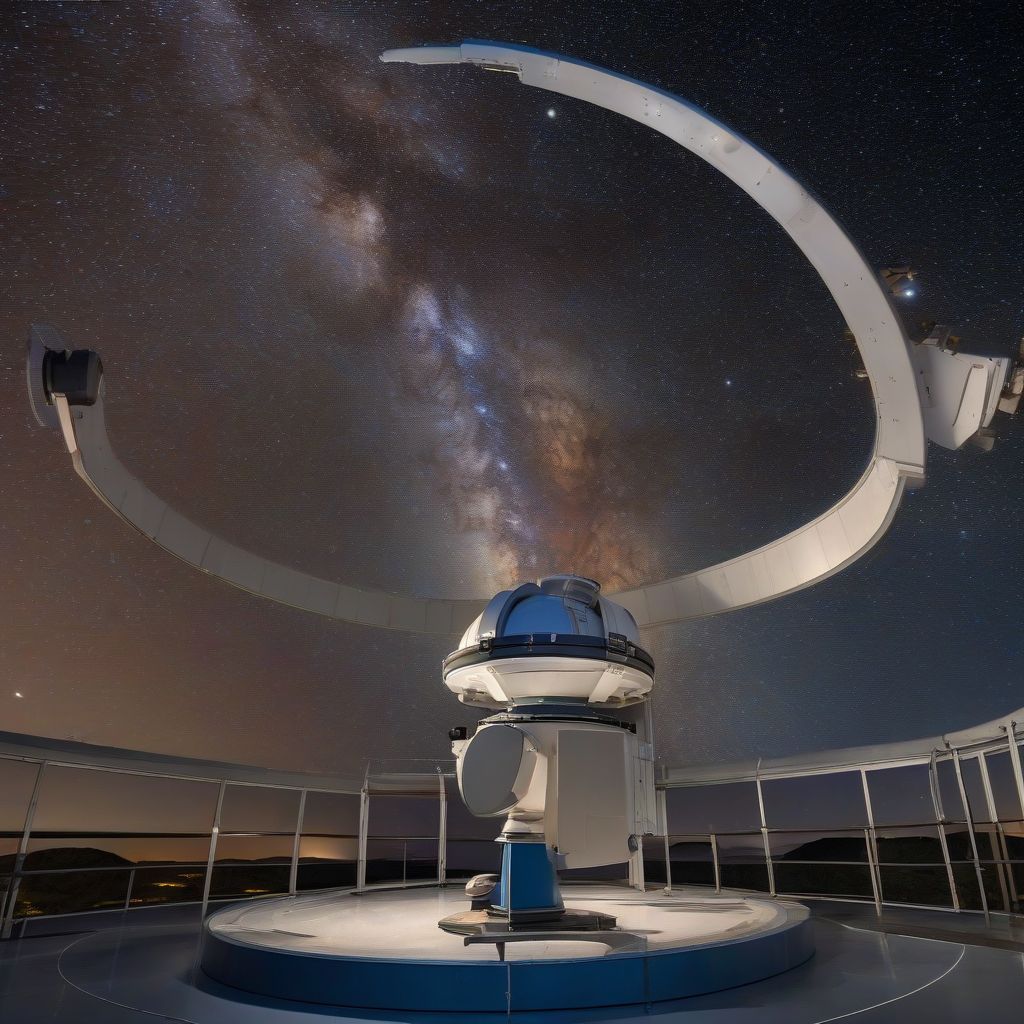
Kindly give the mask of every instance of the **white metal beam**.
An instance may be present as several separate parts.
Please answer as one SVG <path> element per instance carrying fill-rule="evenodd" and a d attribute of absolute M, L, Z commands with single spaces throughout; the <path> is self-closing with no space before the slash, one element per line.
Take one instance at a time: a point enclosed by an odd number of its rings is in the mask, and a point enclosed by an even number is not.
<path fill-rule="evenodd" d="M 804 588 L 840 571 L 871 548 L 886 531 L 899 504 L 906 480 L 923 481 L 925 464 L 925 432 L 912 349 L 885 287 L 842 227 L 775 159 L 698 107 L 657 88 L 576 59 L 502 43 L 468 41 L 458 45 L 386 50 L 381 61 L 431 65 L 465 63 L 515 73 L 522 83 L 600 106 L 653 128 L 701 158 L 749 194 L 793 239 L 826 284 L 856 340 L 874 395 L 877 420 L 875 446 L 867 469 L 848 494 L 813 522 L 757 550 L 700 571 L 613 595 L 644 626 L 688 620 L 764 602 Z"/>

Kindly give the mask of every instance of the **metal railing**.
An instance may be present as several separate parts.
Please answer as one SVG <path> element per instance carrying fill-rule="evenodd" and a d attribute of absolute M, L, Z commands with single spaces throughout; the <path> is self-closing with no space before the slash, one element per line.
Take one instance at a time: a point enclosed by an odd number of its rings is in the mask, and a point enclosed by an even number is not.
<path fill-rule="evenodd" d="M 982 910 L 987 922 L 993 910 L 1020 914 L 1024 877 L 1024 776 L 1016 721 L 1010 719 L 977 729 L 978 736 L 966 736 L 963 747 L 947 740 L 944 746 L 905 754 L 895 749 L 890 756 L 874 756 L 859 764 L 855 759 L 839 757 L 829 764 L 827 751 L 818 763 L 762 769 L 761 761 L 748 773 L 724 768 L 718 780 L 709 769 L 694 770 L 692 782 L 683 768 L 660 782 L 663 790 L 711 787 L 722 785 L 752 785 L 758 817 L 741 831 L 673 829 L 672 815 L 666 810 L 663 825 L 668 837 L 706 840 L 709 847 L 716 890 L 729 883 L 722 870 L 730 865 L 720 857 L 720 839 L 731 836 L 760 842 L 764 856 L 743 862 L 765 871 L 765 890 L 771 895 L 836 896 L 840 893 L 804 892 L 776 884 L 777 869 L 788 869 L 801 862 L 772 856 L 772 835 L 805 833 L 826 835 L 862 833 L 866 859 L 845 863 L 847 867 L 867 866 L 872 899 L 879 914 L 886 904 Z M 862 808 L 854 814 L 862 820 L 849 826 L 783 827 L 768 821 L 764 790 L 769 783 L 860 773 Z M 876 824 L 870 779 L 880 772 L 917 765 L 927 769 L 928 797 L 934 815 L 929 821 L 904 821 Z M 932 838 L 925 830 L 933 830 L 938 852 L 935 860 L 919 862 L 902 858 L 891 860 L 881 857 L 879 843 L 886 844 L 886 853 L 896 849 L 892 832 L 920 832 L 902 839 Z M 909 872 L 943 872 L 949 898 L 915 902 Z M 1011 782 L 1002 802 L 1012 813 L 999 815 L 988 759 L 1007 755 Z M 976 767 L 981 800 L 971 798 L 964 767 Z M 963 856 L 950 854 L 950 840 L 964 838 Z M 824 868 L 844 862 L 810 859 L 803 865 Z M 671 880 L 670 840 L 666 840 L 666 874 Z M 949 814 L 950 788 L 961 813 Z M 940 778 L 940 768 L 952 769 L 952 780 Z M 988 855 L 982 855 L 978 837 L 985 837 Z M 896 884 L 897 872 L 903 872 L 903 885 Z"/>
<path fill-rule="evenodd" d="M 253 898 L 340 886 L 445 884 L 449 879 L 497 869 L 497 849 L 488 838 L 460 833 L 449 821 L 452 762 L 437 761 L 368 766 L 361 780 L 336 782 L 288 773 L 259 773 L 259 782 L 250 777 L 256 770 L 177 761 L 167 771 L 149 766 L 155 755 L 92 752 L 69 760 L 57 749 L 35 757 L 0 745 L 0 787 L 5 764 L 31 764 L 35 773 L 18 828 L 0 832 L 0 935 L 10 937 L 17 920 L 70 913 L 186 903 L 208 904 L 225 899 Z M 639 863 L 628 870 L 632 883 L 695 884 L 762 891 L 774 896 L 829 897 L 873 902 L 878 912 L 890 904 L 1019 913 L 1024 885 L 1024 783 L 1016 723 L 1008 722 L 1001 737 L 862 763 L 814 764 L 787 770 L 763 770 L 760 763 L 747 775 L 731 772 L 718 781 L 701 768 L 690 782 L 685 769 L 668 773 L 659 783 L 660 837 L 647 839 Z M 197 832 L 89 832 L 36 828 L 42 810 L 52 820 L 55 809 L 40 806 L 48 770 L 90 772 L 97 783 L 117 774 L 153 779 L 213 783 L 217 799 L 207 828 Z M 860 796 L 845 825 L 793 826 L 773 820 L 769 786 L 777 781 L 859 772 Z M 694 828 L 696 822 L 676 813 L 667 799 L 674 790 L 713 787 L 725 783 L 751 786 L 750 819 L 740 828 Z M 919 794 L 933 812 L 929 820 L 876 822 L 872 783 L 880 772 L 915 765 L 927 774 L 927 791 Z M 225 798 L 244 786 L 250 796 L 285 790 L 294 796 L 295 816 L 288 829 L 239 831 L 236 810 L 225 819 Z M 192 840 L 205 845 L 205 857 L 151 859 L 139 855 L 100 865 L 69 851 L 93 848 L 113 860 L 128 839 L 149 842 Z M 414 800 L 423 813 L 419 829 L 379 826 L 374 811 L 396 797 Z M 309 818 L 309 806 L 324 794 L 349 808 L 352 827 L 327 828 Z M 831 856 L 815 856 L 802 837 L 834 839 Z M 239 842 L 258 855 L 262 843 L 267 856 L 231 856 Z M 1002 755 L 997 788 L 988 760 Z M 313 855 L 313 848 L 336 851 L 346 844 L 347 855 Z M 697 844 L 682 858 L 681 843 Z M 834 808 L 819 807 L 823 822 Z"/>

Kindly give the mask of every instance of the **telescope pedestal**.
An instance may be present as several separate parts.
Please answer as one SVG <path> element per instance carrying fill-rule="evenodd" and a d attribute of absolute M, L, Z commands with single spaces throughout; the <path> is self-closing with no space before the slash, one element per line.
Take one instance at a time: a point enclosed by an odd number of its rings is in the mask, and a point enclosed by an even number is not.
<path fill-rule="evenodd" d="M 496 917 L 502 918 L 510 925 L 529 922 L 533 923 L 560 918 L 565 910 L 558 885 L 553 853 L 544 841 L 543 835 L 531 835 L 520 837 L 502 837 L 499 841 L 503 845 L 501 874 L 498 889 L 498 902 L 493 904 L 490 912 Z"/>
<path fill-rule="evenodd" d="M 616 919 L 610 915 L 588 910 L 566 910 L 559 889 L 553 854 L 541 835 L 503 836 L 499 841 L 503 843 L 502 870 L 498 888 L 498 901 L 487 908 L 466 911 L 448 916 L 437 923 L 443 931 L 466 936 L 482 936 L 511 934 L 517 932 L 542 933 L 612 931 L 616 926 Z"/>

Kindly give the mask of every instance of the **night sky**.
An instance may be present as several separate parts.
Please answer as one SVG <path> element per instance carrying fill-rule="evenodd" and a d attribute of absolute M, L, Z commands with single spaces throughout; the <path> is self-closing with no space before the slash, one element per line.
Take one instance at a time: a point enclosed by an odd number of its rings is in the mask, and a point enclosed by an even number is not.
<path fill-rule="evenodd" d="M 676 144 L 614 114 L 472 69 L 381 66 L 383 48 L 480 38 L 526 44 L 591 60 L 689 98 L 769 151 L 824 200 L 876 266 L 910 263 L 921 276 L 904 316 L 953 324 L 967 350 L 1009 356 L 1024 330 L 1024 58 L 1003 4 L 597 4 L 131 2 L 6 4 L 0 17 L 0 565 L 0 729 L 288 768 L 359 770 L 367 758 L 445 756 L 449 725 L 474 719 L 441 687 L 439 663 L 455 641 L 379 631 L 277 607 L 193 572 L 121 524 L 74 475 L 59 436 L 36 427 L 25 398 L 21 357 L 31 321 L 52 322 L 72 346 L 97 348 L 106 363 L 108 428 L 121 459 L 161 497 L 234 543 L 326 578 L 419 596 L 487 597 L 508 584 L 562 570 L 592 575 L 612 591 L 696 569 L 773 539 L 829 507 L 860 476 L 873 444 L 872 398 L 831 297 L 791 241 L 745 194 Z M 659 756 L 671 765 L 885 741 L 968 726 L 1024 705 L 1023 426 L 1000 416 L 995 452 L 931 450 L 927 487 L 907 497 L 890 533 L 868 557 L 822 585 L 762 607 L 645 634 L 659 669 L 654 701 Z"/>

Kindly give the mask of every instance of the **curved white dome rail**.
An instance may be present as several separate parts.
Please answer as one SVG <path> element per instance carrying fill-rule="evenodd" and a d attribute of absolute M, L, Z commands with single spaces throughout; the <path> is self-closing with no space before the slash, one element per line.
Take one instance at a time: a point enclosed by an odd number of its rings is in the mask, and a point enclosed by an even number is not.
<path fill-rule="evenodd" d="M 853 333 L 871 384 L 878 417 L 873 455 L 863 476 L 833 508 L 803 527 L 762 548 L 698 572 L 613 595 L 644 626 L 682 621 L 763 602 L 808 586 L 841 570 L 869 549 L 887 529 L 898 506 L 906 479 L 924 479 L 925 436 L 910 344 L 879 280 L 845 232 L 811 195 L 764 152 L 693 105 L 650 86 L 583 62 L 506 44 L 468 42 L 458 46 L 389 50 L 380 60 L 421 64 L 469 63 L 517 73 L 521 82 L 598 105 L 650 126 L 702 158 L 740 186 L 786 230 L 822 277 Z M 42 406 L 32 375 L 39 372 L 39 345 L 60 351 L 64 347 L 52 329 L 35 328 L 35 358 L 30 352 L 29 385 L 40 422 L 55 426 L 54 405 L 77 472 L 117 514 L 173 555 L 237 587 L 278 602 L 334 618 L 405 631 L 447 635 L 462 633 L 487 601 L 451 601 L 398 596 L 323 580 L 269 561 L 226 542 L 173 510 L 124 468 L 111 449 L 104 422 L 101 397 L 93 406 L 70 404 L 61 393 L 47 394 L 54 406 Z"/>
<path fill-rule="evenodd" d="M 445 635 L 460 634 L 480 611 L 484 602 L 425 599 L 389 594 L 322 579 L 281 565 L 231 544 L 176 511 L 128 471 L 113 452 L 105 426 L 102 385 L 93 405 L 71 405 L 64 394 L 52 393 L 52 405 L 46 403 L 41 387 L 33 386 L 43 379 L 42 362 L 46 350 L 61 352 L 65 347 L 57 331 L 46 325 L 34 325 L 27 365 L 33 409 L 41 425 L 61 428 L 76 471 L 100 499 L 120 517 L 166 551 L 203 572 L 250 593 L 289 606 L 337 619 L 405 631 Z"/>
<path fill-rule="evenodd" d="M 467 63 L 516 73 L 522 83 L 595 104 L 651 127 L 697 155 L 741 187 L 786 230 L 821 276 L 853 333 L 870 380 L 876 406 L 877 429 L 873 456 L 862 478 L 833 508 L 802 528 L 758 550 L 704 570 L 614 595 L 643 626 L 685 620 L 759 603 L 808 586 L 841 570 L 871 547 L 887 529 L 898 506 L 906 478 L 923 480 L 926 442 L 910 344 L 878 278 L 849 237 L 821 205 L 766 153 L 692 104 L 652 87 L 578 60 L 505 44 L 466 42 L 461 45 L 390 50 L 381 55 L 381 61 L 421 64 Z"/>

